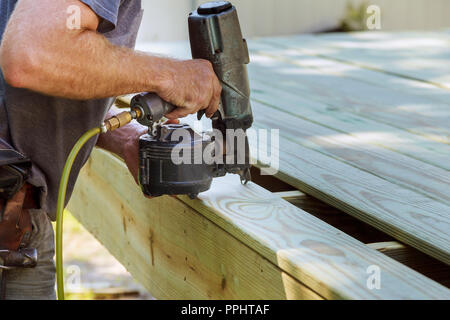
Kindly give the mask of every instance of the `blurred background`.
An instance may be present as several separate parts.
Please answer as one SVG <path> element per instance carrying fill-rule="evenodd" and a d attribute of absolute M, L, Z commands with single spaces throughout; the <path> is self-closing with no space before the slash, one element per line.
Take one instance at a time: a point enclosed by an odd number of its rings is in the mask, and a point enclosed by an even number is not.
<path fill-rule="evenodd" d="M 245 37 L 269 36 L 316 32 L 343 31 L 363 31 L 365 27 L 366 8 L 370 5 L 379 5 L 382 15 L 382 31 L 399 30 L 429 30 L 450 27 L 450 19 L 448 15 L 450 11 L 450 0 L 304 0 L 235 0 L 231 2 L 237 7 L 243 31 Z M 139 42 L 158 41 L 188 40 L 187 25 L 187 13 L 197 8 L 199 4 L 208 1 L 190 0 L 142 0 L 145 13 L 138 38 Z"/>

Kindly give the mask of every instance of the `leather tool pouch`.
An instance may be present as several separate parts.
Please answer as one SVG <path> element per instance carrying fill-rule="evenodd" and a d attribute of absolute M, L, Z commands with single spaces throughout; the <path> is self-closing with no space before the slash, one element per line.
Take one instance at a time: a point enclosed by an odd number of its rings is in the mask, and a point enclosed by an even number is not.
<path fill-rule="evenodd" d="M 31 166 L 31 161 L 21 154 L 11 148 L 0 138 L 0 269 L 7 269 L 13 267 L 33 267 L 36 263 L 36 254 L 35 249 L 25 248 L 28 244 L 32 231 L 32 226 L 30 214 L 28 210 L 24 205 L 27 193 L 31 188 L 25 182 L 28 178 Z"/>
<path fill-rule="evenodd" d="M 18 152 L 9 147 L 1 138 L 0 141 L 0 199 L 9 200 L 21 189 L 28 177 L 31 167 L 31 161 L 27 158 Z"/>

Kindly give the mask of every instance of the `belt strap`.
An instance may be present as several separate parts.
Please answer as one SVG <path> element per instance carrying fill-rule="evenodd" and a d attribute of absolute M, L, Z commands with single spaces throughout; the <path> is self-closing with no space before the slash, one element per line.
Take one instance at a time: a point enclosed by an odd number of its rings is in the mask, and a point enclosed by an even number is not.
<path fill-rule="evenodd" d="M 24 186 L 7 202 L 3 212 L 2 219 L 0 222 L 0 249 L 16 251 L 20 248 L 24 247 L 28 244 L 32 229 L 31 216 L 30 218 L 29 210 L 23 208 L 28 187 Z"/>
<path fill-rule="evenodd" d="M 6 280 L 7 270 L 9 266 L 15 267 L 20 266 L 27 267 L 31 267 L 35 266 L 37 259 L 37 255 L 36 250 L 27 248 L 26 247 L 29 243 L 32 231 L 31 217 L 28 209 L 30 204 L 25 202 L 30 202 L 28 193 L 29 187 L 26 183 L 8 202 L 0 204 L 0 219 L 0 258 L 1 263 L 4 267 L 1 273 L 0 295 L 0 299 L 4 299 L 6 290 Z M 24 262 L 21 266 L 21 261 Z"/>
<path fill-rule="evenodd" d="M 2 270 L 0 276 L 0 300 L 5 300 L 6 298 L 6 286 L 7 272 L 6 270 Z"/>

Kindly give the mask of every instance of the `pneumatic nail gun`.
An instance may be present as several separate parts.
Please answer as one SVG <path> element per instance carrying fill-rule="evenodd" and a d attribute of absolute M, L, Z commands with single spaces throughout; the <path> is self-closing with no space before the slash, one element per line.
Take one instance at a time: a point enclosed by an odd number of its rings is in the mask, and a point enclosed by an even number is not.
<path fill-rule="evenodd" d="M 219 110 L 211 117 L 215 134 L 198 134 L 188 125 L 161 124 L 162 117 L 170 112 L 176 107 L 162 100 L 155 93 L 143 93 L 135 96 L 131 102 L 131 109 L 139 123 L 149 128 L 148 134 L 141 137 L 139 155 L 140 160 L 139 183 L 144 193 L 149 196 L 172 195 L 184 194 L 194 197 L 199 193 L 209 189 L 213 178 L 223 176 L 227 173 L 240 174 L 241 182 L 245 183 L 251 179 L 248 141 L 245 131 L 252 126 L 253 119 L 249 96 L 250 90 L 246 66 L 249 62 L 249 55 L 246 40 L 243 39 L 236 9 L 229 1 L 207 2 L 190 14 L 188 19 L 191 50 L 193 59 L 204 59 L 211 62 L 223 88 Z M 198 120 L 203 116 L 203 112 L 198 112 Z M 177 157 L 184 161 L 173 160 Z"/>

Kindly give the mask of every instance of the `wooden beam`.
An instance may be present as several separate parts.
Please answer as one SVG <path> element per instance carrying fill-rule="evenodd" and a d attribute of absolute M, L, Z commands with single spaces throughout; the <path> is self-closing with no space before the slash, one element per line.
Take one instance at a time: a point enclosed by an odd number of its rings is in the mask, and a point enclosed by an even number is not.
<path fill-rule="evenodd" d="M 356 239 L 364 243 L 387 241 L 392 241 L 395 239 L 385 233 L 380 231 L 368 224 L 356 218 L 313 197 L 299 191 L 289 191 L 287 192 L 277 192 L 276 195 L 281 197 L 297 207 L 305 211 Z"/>
<path fill-rule="evenodd" d="M 417 138 L 413 138 L 408 132 L 423 136 L 428 140 L 449 144 L 448 129 L 448 113 L 450 92 L 432 86 L 433 91 L 422 88 L 425 84 L 408 81 L 409 89 L 402 90 L 402 79 L 373 72 L 356 67 L 351 68 L 341 63 L 319 57 L 313 57 L 303 54 L 296 54 L 295 50 L 291 50 L 277 46 L 270 46 L 259 41 L 249 43 L 253 63 L 249 64 L 249 73 L 251 80 L 253 98 L 258 97 L 254 82 L 261 82 L 278 89 L 303 97 L 302 101 L 308 101 L 302 105 L 309 108 L 309 114 L 321 115 L 311 106 L 322 105 L 326 111 L 322 116 L 338 114 L 338 118 L 333 122 L 341 123 L 344 131 L 358 123 L 344 123 L 346 113 L 353 118 L 360 118 L 369 124 L 374 124 L 373 120 L 379 124 L 374 127 L 376 132 L 383 127 L 396 132 L 395 136 L 417 144 Z M 381 144 L 390 145 L 393 141 L 380 139 Z M 401 150 L 409 152 L 405 145 Z M 425 156 L 430 152 L 424 149 Z M 401 148 L 401 144 L 397 144 L 397 148 Z M 395 82 L 395 87 L 389 85 Z M 414 106 L 428 106 L 419 108 Z M 367 126 L 366 131 L 371 127 Z"/>
<path fill-rule="evenodd" d="M 342 98 L 328 99 L 319 95 L 309 95 L 305 94 L 313 89 L 306 88 L 300 91 L 296 83 L 309 80 L 305 79 L 296 79 L 292 76 L 285 76 L 276 80 L 276 84 L 271 84 L 268 76 L 275 72 L 265 67 L 252 67 L 258 71 L 250 71 L 252 91 L 252 99 L 288 113 L 292 116 L 323 125 L 328 128 L 338 131 L 341 136 L 348 134 L 354 139 L 358 139 L 366 145 L 374 145 L 385 148 L 449 171 L 450 167 L 447 160 L 450 154 L 450 148 L 441 144 L 447 142 L 446 129 L 438 128 L 425 115 L 423 121 L 436 139 L 428 138 L 419 133 L 415 132 L 420 124 L 414 126 L 419 120 L 412 120 L 405 115 L 393 113 L 392 109 L 382 110 L 375 110 L 374 106 L 366 106 L 361 104 L 353 105 L 349 102 L 341 102 Z M 397 128 L 402 122 L 406 122 L 403 128 Z M 288 68 L 288 65 L 281 65 L 279 69 Z M 397 121 L 396 116 L 402 117 L 402 121 Z M 446 114 L 442 110 L 440 114 Z M 393 118 L 390 122 L 388 118 Z M 392 99 L 396 99 L 395 95 Z"/>
<path fill-rule="evenodd" d="M 422 253 L 416 249 L 396 241 L 391 237 L 385 234 L 341 211 L 331 207 L 326 204 L 299 191 L 274 192 L 275 195 L 283 198 L 291 203 L 351 236 L 367 244 L 367 246 L 380 252 L 434 280 L 449 288 L 450 286 L 450 266 Z"/>
<path fill-rule="evenodd" d="M 74 214 L 130 271 L 135 277 L 146 285 L 156 297 L 211 297 L 222 298 L 283 296 L 288 297 L 287 290 L 294 297 L 323 297 L 329 299 L 405 299 L 409 298 L 438 299 L 450 297 L 449 290 L 350 237 L 256 185 L 252 183 L 242 187 L 237 177 L 232 175 L 214 180 L 211 190 L 202 194 L 195 201 L 183 196 L 178 200 L 168 197 L 145 199 L 129 174 L 125 165 L 118 159 L 100 150 L 95 150 L 76 189 L 70 208 Z M 367 267 L 378 264 L 383 269 L 383 287 L 379 290 L 370 290 L 366 287 Z M 219 291 L 224 281 L 228 292 Z M 257 268 L 263 264 L 263 271 Z"/>
<path fill-rule="evenodd" d="M 366 244 L 371 248 L 379 251 L 409 267 L 442 284 L 448 288 L 450 288 L 450 280 L 449 276 L 450 272 L 450 266 L 449 266 L 418 251 L 411 247 L 396 241 L 389 241 L 387 242 L 379 242 Z"/>
<path fill-rule="evenodd" d="M 449 218 L 447 214 L 449 207 L 445 205 L 406 189 L 404 189 L 376 176 L 339 161 L 333 161 L 331 166 L 329 157 L 292 142 L 286 139 L 280 139 L 281 149 L 279 163 L 280 170 L 276 175 L 279 179 L 316 198 L 328 204 L 354 216 L 399 240 L 408 244 L 450 265 L 450 243 L 448 230 Z M 255 127 L 260 127 L 256 122 Z"/>
<path fill-rule="evenodd" d="M 276 195 L 286 200 L 294 199 L 297 200 L 301 199 L 307 196 L 306 194 L 298 190 L 293 190 L 291 191 L 286 191 L 278 192 L 274 192 L 274 195 Z"/>
<path fill-rule="evenodd" d="M 295 187 L 292 186 L 278 179 L 272 175 L 262 175 L 260 168 L 255 166 L 251 166 L 251 180 L 255 183 L 272 192 L 283 192 L 295 190 Z"/>
<path fill-rule="evenodd" d="M 278 131 L 281 137 L 329 156 L 329 167 L 333 167 L 336 160 L 344 162 L 363 171 L 369 172 L 405 189 L 410 189 L 429 198 L 433 199 L 444 204 L 450 205 L 450 194 L 446 191 L 450 181 L 450 171 L 433 166 L 416 159 L 379 147 L 368 144 L 355 137 L 327 128 L 325 124 L 317 124 L 298 117 L 294 117 L 288 112 L 280 111 L 285 107 L 287 111 L 291 105 L 283 105 L 284 101 L 280 101 L 278 106 L 273 107 L 255 102 L 252 106 L 254 111 L 255 125 L 268 129 L 279 128 L 281 123 L 286 123 L 290 121 L 296 124 L 284 126 Z M 448 148 L 444 144 L 442 148 Z"/>
<path fill-rule="evenodd" d="M 444 71 L 450 69 L 449 59 L 450 55 L 447 49 L 450 38 L 443 32 L 418 32 L 398 33 L 400 32 L 380 33 L 375 37 L 369 32 L 350 35 L 344 34 L 332 34 L 309 37 L 307 42 L 304 37 L 296 37 L 272 38 L 265 41 L 279 48 L 295 49 L 316 56 L 331 59 L 354 66 L 383 73 L 389 76 L 428 83 L 443 89 L 450 89 L 450 76 Z M 426 67 L 418 68 L 415 58 L 426 55 Z"/>
<path fill-rule="evenodd" d="M 270 129 L 279 127 L 280 116 L 285 124 L 280 133 L 283 137 L 281 143 L 279 179 L 315 197 L 356 217 L 399 240 L 407 243 L 430 255 L 450 264 L 450 242 L 448 230 L 449 222 L 447 213 L 450 207 L 437 201 L 448 203 L 447 184 L 448 171 L 437 169 L 448 167 L 449 154 L 443 143 L 421 144 L 428 140 L 404 131 L 422 124 L 432 134 L 448 139 L 448 128 L 437 125 L 446 123 L 444 118 L 435 115 L 429 124 L 423 116 L 418 117 L 415 112 L 407 111 L 408 115 L 413 114 L 416 118 L 405 117 L 403 112 L 383 112 L 384 108 L 396 107 L 390 102 L 384 103 L 385 94 L 376 94 L 376 105 L 367 105 L 367 92 L 382 90 L 359 80 L 348 79 L 348 75 L 334 74 L 325 67 L 316 72 L 311 68 L 302 69 L 290 63 L 281 63 L 267 56 L 255 55 L 249 71 L 269 82 L 265 86 L 279 87 L 278 92 L 270 91 L 261 98 L 257 95 L 265 92 L 254 85 L 259 83 L 252 78 L 252 97 L 258 99 L 270 100 L 271 107 L 279 106 L 286 114 L 253 101 L 256 128 Z M 394 129 L 392 137 L 405 137 L 406 141 L 392 146 L 392 139 L 383 139 L 382 148 L 371 147 L 379 143 L 367 143 L 360 134 L 356 137 L 339 131 L 340 126 L 346 132 L 364 131 L 378 126 L 380 130 Z M 358 123 L 359 119 L 342 117 L 336 124 L 331 121 L 336 114 L 347 112 L 347 108 L 354 110 L 362 110 L 361 116 L 377 112 L 377 121 Z M 171 45 L 166 51 L 181 57 L 188 55 L 188 44 Z M 429 98 L 408 93 L 406 99 L 402 91 L 397 97 L 401 101 L 419 101 L 429 103 Z M 438 111 L 448 112 L 448 102 L 432 107 Z M 419 159 L 423 159 L 422 153 L 433 166 L 415 160 L 414 155 Z M 251 51 L 261 45 L 261 41 L 250 42 Z M 397 154 L 388 150 L 392 148 L 402 148 Z M 403 125 L 404 130 L 396 130 L 403 121 L 409 121 Z M 411 157 L 404 161 L 403 153 L 409 153 Z M 296 100 L 302 93 L 307 98 Z M 314 122 L 324 123 L 321 129 Z M 294 122 L 296 127 L 291 128 L 287 125 Z M 333 126 L 334 130 L 326 130 L 326 126 Z M 325 85 L 327 89 L 326 94 L 321 94 Z M 393 93 L 383 87 L 382 92 Z M 313 135 L 302 126 L 313 130 Z M 280 106 L 280 100 L 287 105 Z M 321 117 L 330 113 L 331 109 L 332 115 Z M 348 95 L 345 90 L 352 90 Z M 428 170 L 417 170 L 424 167 Z M 264 73 L 258 72 L 266 68 Z M 311 100 L 316 103 L 307 104 Z M 335 81 L 330 86 L 329 81 Z"/>
<path fill-rule="evenodd" d="M 150 200 L 143 197 L 140 191 L 122 163 L 114 157 L 99 150 L 95 150 L 92 157 L 84 168 L 77 182 L 75 191 L 69 205 L 70 212 L 100 241 L 153 296 L 160 299 L 323 299 L 322 297 L 207 219 L 179 200 L 169 197 L 161 197 Z M 97 170 L 102 166 L 106 166 L 104 170 Z"/>

